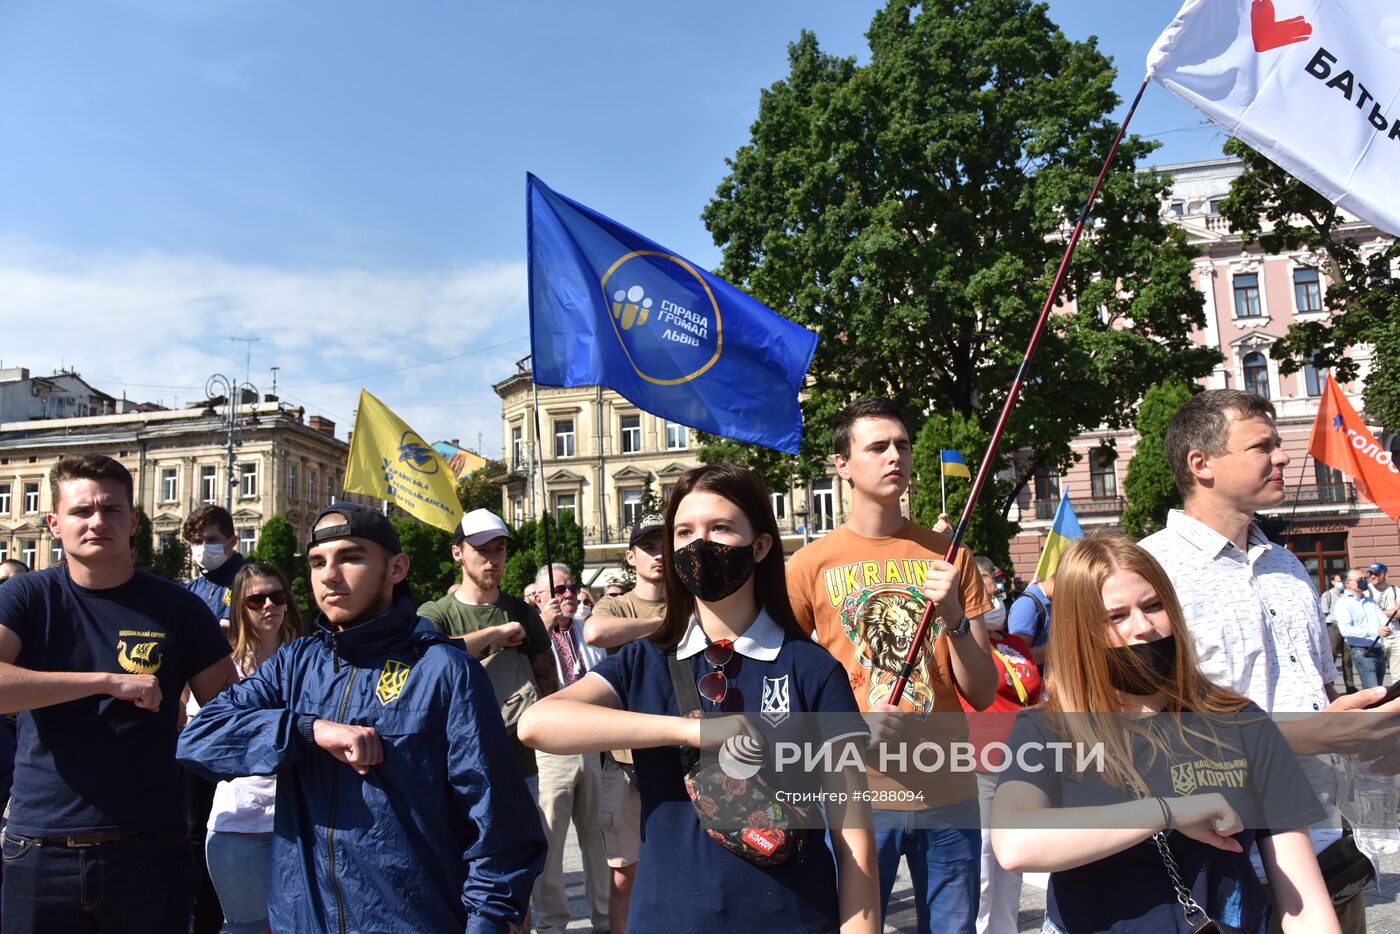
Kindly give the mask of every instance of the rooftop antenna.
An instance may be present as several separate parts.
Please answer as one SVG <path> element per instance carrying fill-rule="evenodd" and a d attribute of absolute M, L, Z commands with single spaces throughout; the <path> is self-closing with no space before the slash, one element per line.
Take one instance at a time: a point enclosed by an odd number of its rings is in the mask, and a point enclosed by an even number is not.
<path fill-rule="evenodd" d="M 279 367 L 277 366 L 271 366 L 272 380 L 272 388 L 271 393 L 275 398 L 277 394 L 277 379 Z"/>
<path fill-rule="evenodd" d="M 252 344 L 262 341 L 261 337 L 230 337 L 231 341 L 247 343 L 247 349 L 245 363 L 245 383 L 250 383 L 250 368 Z"/>

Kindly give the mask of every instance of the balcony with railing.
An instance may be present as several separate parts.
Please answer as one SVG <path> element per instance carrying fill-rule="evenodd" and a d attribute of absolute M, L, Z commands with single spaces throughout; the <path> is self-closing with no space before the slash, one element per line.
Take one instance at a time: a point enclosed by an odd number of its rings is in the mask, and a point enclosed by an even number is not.
<path fill-rule="evenodd" d="M 1336 511 L 1352 512 L 1359 507 L 1354 484 L 1349 482 L 1333 482 L 1335 483 L 1294 485 L 1289 487 L 1284 502 L 1271 512 L 1276 513 L 1293 509 L 1295 505 L 1312 513 Z M 1127 504 L 1124 496 L 1107 497 L 1071 498 L 1071 504 L 1079 519 L 1121 516 Z M 1058 500 L 1036 500 L 1034 504 L 1034 519 L 1046 521 L 1053 519 Z"/>
<path fill-rule="evenodd" d="M 1076 515 L 1081 518 L 1119 515 L 1126 507 L 1126 499 L 1120 496 L 1110 496 L 1108 497 L 1070 498 L 1071 505 Z M 1034 517 L 1039 520 L 1048 520 L 1053 519 L 1059 500 L 1035 500 Z"/>

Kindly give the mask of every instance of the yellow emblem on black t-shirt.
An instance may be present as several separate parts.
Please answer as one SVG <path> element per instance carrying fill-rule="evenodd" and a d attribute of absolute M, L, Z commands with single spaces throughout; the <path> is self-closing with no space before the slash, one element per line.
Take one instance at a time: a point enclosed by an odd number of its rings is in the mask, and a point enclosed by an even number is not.
<path fill-rule="evenodd" d="M 155 674 L 160 668 L 163 661 L 163 655 L 157 649 L 159 641 L 134 642 L 129 648 L 126 639 L 118 639 L 118 663 L 124 671 L 134 674 Z"/>
<path fill-rule="evenodd" d="M 231 588 L 225 588 L 223 592 L 223 603 L 226 607 L 230 605 L 231 601 Z"/>
<path fill-rule="evenodd" d="M 376 688 L 375 694 L 382 706 L 386 706 L 396 700 L 404 688 L 411 666 L 399 661 L 389 660 L 385 664 Z"/>

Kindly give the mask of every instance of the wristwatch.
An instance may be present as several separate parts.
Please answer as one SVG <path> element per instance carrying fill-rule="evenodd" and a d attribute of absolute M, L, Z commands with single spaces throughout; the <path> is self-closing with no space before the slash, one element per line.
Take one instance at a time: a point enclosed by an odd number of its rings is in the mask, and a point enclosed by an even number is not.
<path fill-rule="evenodd" d="M 971 622 L 968 616 L 964 615 L 960 619 L 959 623 L 956 628 L 945 628 L 945 633 L 951 637 L 961 637 L 967 635 L 971 630 Z"/>

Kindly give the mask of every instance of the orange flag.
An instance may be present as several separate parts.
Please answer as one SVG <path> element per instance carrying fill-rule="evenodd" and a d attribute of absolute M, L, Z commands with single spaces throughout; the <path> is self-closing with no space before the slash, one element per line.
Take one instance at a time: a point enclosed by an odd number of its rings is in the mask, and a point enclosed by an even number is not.
<path fill-rule="evenodd" d="M 1400 472 L 1392 461 L 1392 454 L 1378 444 L 1329 373 L 1313 428 L 1308 451 L 1315 459 L 1352 477 L 1359 493 L 1382 510 L 1393 519 L 1400 520 Z"/>

